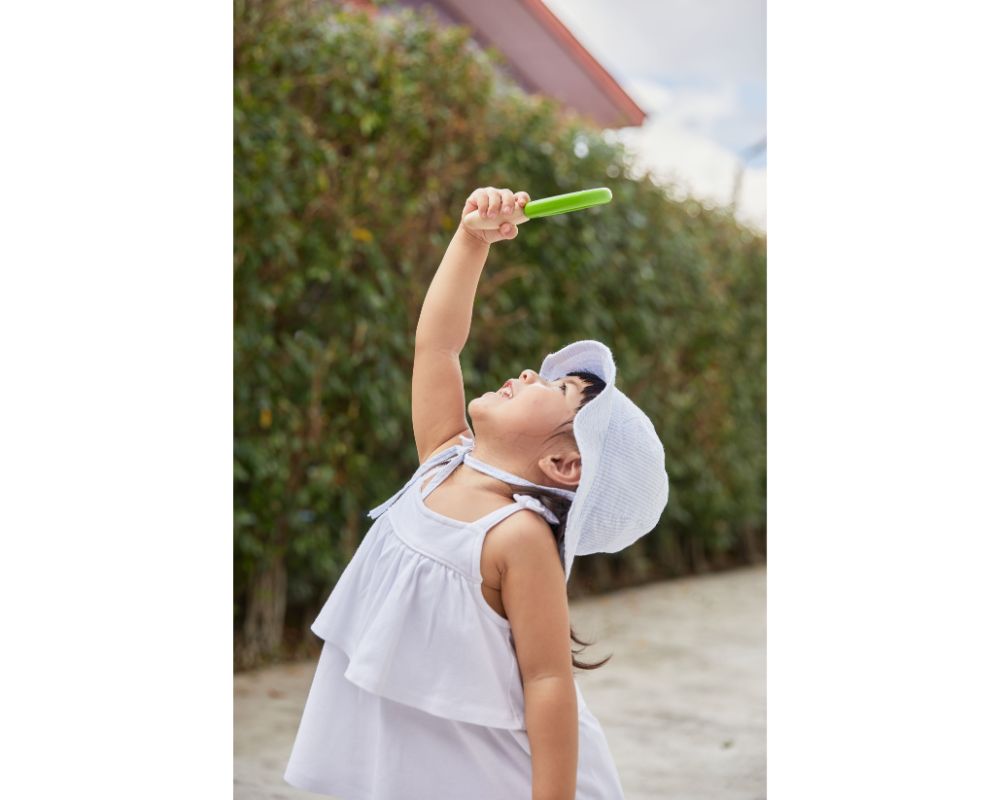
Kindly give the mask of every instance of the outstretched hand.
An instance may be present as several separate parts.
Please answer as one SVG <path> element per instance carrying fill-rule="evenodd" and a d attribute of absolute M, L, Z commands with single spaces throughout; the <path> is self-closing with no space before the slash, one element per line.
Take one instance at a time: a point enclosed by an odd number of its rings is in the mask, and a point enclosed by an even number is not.
<path fill-rule="evenodd" d="M 462 213 L 461 228 L 474 237 L 488 244 L 498 241 L 517 238 L 518 230 L 517 224 L 508 218 L 516 216 L 523 221 L 524 217 L 519 213 L 530 200 L 528 193 L 523 191 L 513 192 L 506 188 L 483 187 L 475 189 L 466 201 Z M 500 225 L 495 229 L 474 229 L 466 225 L 464 219 L 470 212 L 478 212 L 481 218 L 492 220 L 496 219 Z"/>

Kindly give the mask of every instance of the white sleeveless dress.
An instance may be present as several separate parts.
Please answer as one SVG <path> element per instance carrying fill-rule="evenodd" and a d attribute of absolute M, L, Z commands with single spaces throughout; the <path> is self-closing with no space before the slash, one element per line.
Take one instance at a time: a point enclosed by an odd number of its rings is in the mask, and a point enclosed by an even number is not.
<path fill-rule="evenodd" d="M 534 497 L 514 494 L 514 502 L 475 521 L 462 522 L 430 510 L 423 500 L 461 463 L 513 483 L 535 485 L 469 456 L 475 440 L 462 436 L 462 442 L 428 459 L 398 493 L 368 514 L 375 520 L 310 629 L 325 640 L 284 777 L 290 785 L 345 800 L 531 800 L 531 751 L 525 725 L 524 696 L 509 623 L 489 606 L 481 592 L 480 551 L 487 531 L 512 513 L 527 507 L 554 521 L 553 513 Z M 576 686 L 580 728 L 576 800 L 617 800 L 625 795 L 603 730 Z M 436 467 L 439 474 L 422 490 L 420 480 Z"/>

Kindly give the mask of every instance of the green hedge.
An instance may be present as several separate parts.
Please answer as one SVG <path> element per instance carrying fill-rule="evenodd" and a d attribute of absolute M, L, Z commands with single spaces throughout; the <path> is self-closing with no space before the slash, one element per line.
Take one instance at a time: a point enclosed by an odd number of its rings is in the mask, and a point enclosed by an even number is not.
<path fill-rule="evenodd" d="M 615 193 L 612 204 L 526 226 L 516 240 L 494 248 L 480 284 L 470 340 L 461 358 L 469 397 L 477 396 L 572 340 L 593 337 L 610 344 L 620 369 L 618 385 L 649 414 L 665 445 L 671 482 L 671 501 L 658 528 L 621 554 L 589 557 L 575 563 L 570 595 L 757 559 L 763 551 L 765 511 L 765 241 L 721 211 L 670 198 L 645 175 L 633 177 L 623 149 L 590 123 L 508 83 L 497 70 L 498 54 L 475 49 L 465 28 L 440 28 L 428 17 L 409 12 L 376 15 L 308 3 L 237 2 L 235 13 L 235 292 L 234 505 L 236 662 L 241 667 L 292 654 L 309 624 L 368 527 L 364 513 L 395 492 L 418 466 L 410 422 L 410 380 L 414 333 L 423 296 L 456 226 L 465 196 L 479 185 L 510 186 L 538 197 L 604 185 Z"/>

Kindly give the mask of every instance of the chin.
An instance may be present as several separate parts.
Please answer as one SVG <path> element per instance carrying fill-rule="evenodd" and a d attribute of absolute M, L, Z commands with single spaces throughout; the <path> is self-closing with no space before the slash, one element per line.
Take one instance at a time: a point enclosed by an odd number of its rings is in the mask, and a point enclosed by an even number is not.
<path fill-rule="evenodd" d="M 477 397 L 468 403 L 467 408 L 468 416 L 471 423 L 475 423 L 481 420 L 488 421 L 493 411 L 487 397 Z"/>

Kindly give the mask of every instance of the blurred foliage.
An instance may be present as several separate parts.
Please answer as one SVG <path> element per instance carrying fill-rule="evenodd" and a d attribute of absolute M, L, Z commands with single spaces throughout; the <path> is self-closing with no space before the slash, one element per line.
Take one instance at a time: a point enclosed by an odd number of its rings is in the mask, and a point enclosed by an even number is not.
<path fill-rule="evenodd" d="M 464 28 L 442 28 L 420 13 L 384 10 L 376 16 L 323 3 L 237 1 L 235 11 L 235 398 L 235 621 L 238 636 L 249 636 L 245 622 L 259 576 L 277 569 L 287 575 L 286 598 L 270 598 L 293 629 L 305 630 L 368 527 L 364 513 L 394 493 L 418 466 L 410 421 L 410 383 L 414 332 L 424 294 L 456 226 L 466 195 L 479 185 L 506 186 L 537 198 L 600 185 L 613 189 L 612 204 L 526 226 L 515 241 L 494 247 L 480 284 L 469 342 L 461 358 L 468 392 L 475 397 L 574 339 L 597 338 L 613 348 L 619 368 L 618 386 L 647 412 L 665 444 L 671 499 L 658 528 L 621 554 L 583 558 L 575 564 L 570 595 L 759 558 L 765 522 L 765 239 L 735 222 L 728 212 L 677 199 L 636 170 L 615 138 L 548 99 L 527 95 L 501 75 L 497 53 L 479 51 Z"/>

